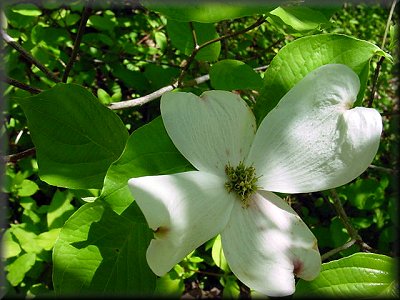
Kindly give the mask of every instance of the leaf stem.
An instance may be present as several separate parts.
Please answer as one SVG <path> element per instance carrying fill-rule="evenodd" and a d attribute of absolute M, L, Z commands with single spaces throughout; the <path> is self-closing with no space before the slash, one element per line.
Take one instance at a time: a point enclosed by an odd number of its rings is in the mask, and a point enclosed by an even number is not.
<path fill-rule="evenodd" d="M 177 82 L 178 82 L 178 87 L 181 87 L 181 84 L 183 80 L 183 78 L 186 72 L 193 61 L 198 52 L 202 49 L 212 44 L 228 38 L 229 38 L 242 34 L 251 30 L 259 26 L 265 22 L 266 21 L 266 17 L 265 16 L 261 16 L 256 22 L 242 30 L 224 35 L 214 39 L 212 39 L 200 45 L 194 47 L 193 51 L 184 64 Z"/>
<path fill-rule="evenodd" d="M 381 56 L 376 66 L 372 83 L 371 93 L 368 102 L 367 106 L 370 108 L 372 107 L 373 101 L 374 100 L 377 89 L 377 83 L 381 67 L 383 62 L 385 58 L 384 56 Z M 390 24 L 393 14 L 397 1 L 398 0 L 393 0 L 389 14 L 387 21 L 385 30 L 381 46 L 382 51 L 385 45 L 388 32 Z"/>
<path fill-rule="evenodd" d="M 143 105 L 156 99 L 160 97 L 165 93 L 174 89 L 178 87 L 178 81 L 177 81 L 169 85 L 161 88 L 147 95 L 138 98 L 117 102 L 110 103 L 108 107 L 113 110 L 124 109 Z M 210 79 L 209 74 L 207 74 L 182 83 L 181 86 L 184 87 L 188 87 L 198 85 L 207 81 Z M 253 69 L 256 71 L 262 71 L 268 68 L 268 65 L 259 67 Z"/>
<path fill-rule="evenodd" d="M 27 60 L 31 63 L 33 64 L 41 70 L 48 78 L 57 83 L 61 81 L 55 74 L 41 63 L 35 58 L 18 43 L 14 41 L 14 39 L 7 34 L 1 27 L 0 29 L 0 33 L 2 37 L 5 42 L 16 50 Z"/>
<path fill-rule="evenodd" d="M 321 260 L 324 261 L 330 257 L 341 251 L 345 250 L 349 248 L 356 243 L 356 240 L 354 239 L 352 239 L 343 245 L 339 247 L 333 249 L 327 252 L 322 255 L 321 256 Z"/>
<path fill-rule="evenodd" d="M 398 170 L 384 167 L 373 165 L 372 164 L 368 166 L 370 167 L 368 168 L 374 169 L 378 171 L 380 171 L 391 174 L 397 174 L 398 172 Z"/>
<path fill-rule="evenodd" d="M 17 80 L 6 76 L 6 77 L 2 80 L 8 84 L 16 87 L 27 91 L 31 93 L 32 94 L 37 94 L 42 92 L 42 90 L 28 85 Z"/>
<path fill-rule="evenodd" d="M 90 5 L 91 1 L 89 0 L 87 5 L 84 9 L 82 15 L 80 23 L 73 47 L 73 51 L 72 52 L 69 60 L 66 67 L 62 78 L 62 82 L 66 82 L 69 74 L 77 57 L 80 46 L 81 41 L 85 30 L 86 24 L 91 13 L 92 9 Z"/>
<path fill-rule="evenodd" d="M 352 240 L 355 240 L 355 243 L 359 245 L 363 251 L 371 251 L 374 249 L 371 247 L 363 241 L 361 237 L 358 233 L 356 229 L 352 226 L 351 222 L 348 217 L 343 207 L 339 197 L 335 189 L 330 189 L 333 200 L 333 204 L 337 214 L 342 222 Z"/>
<path fill-rule="evenodd" d="M 3 156 L 1 156 L 1 160 L 5 163 L 12 162 L 10 163 L 14 163 L 21 159 L 35 154 L 36 153 L 36 149 L 34 147 L 23 151 L 19 153 Z"/>

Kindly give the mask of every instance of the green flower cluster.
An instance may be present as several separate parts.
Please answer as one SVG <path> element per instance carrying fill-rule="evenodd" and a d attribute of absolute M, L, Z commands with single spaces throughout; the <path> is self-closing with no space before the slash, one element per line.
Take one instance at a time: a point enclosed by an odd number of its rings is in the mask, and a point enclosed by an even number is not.
<path fill-rule="evenodd" d="M 239 196 L 242 203 L 243 207 L 248 207 L 248 200 L 251 194 L 252 194 L 259 188 L 256 184 L 259 177 L 256 177 L 255 169 L 253 166 L 247 167 L 241 161 L 236 168 L 231 166 L 229 163 L 225 167 L 225 173 L 227 174 L 228 180 L 225 184 L 226 189 L 229 193 L 233 191 Z"/>

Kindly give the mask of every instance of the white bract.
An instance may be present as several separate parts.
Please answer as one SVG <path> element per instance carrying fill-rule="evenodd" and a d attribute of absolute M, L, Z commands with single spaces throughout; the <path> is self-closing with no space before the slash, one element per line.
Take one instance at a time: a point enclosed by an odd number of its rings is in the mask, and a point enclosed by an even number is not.
<path fill-rule="evenodd" d="M 244 283 L 258 292 L 272 296 L 291 295 L 295 288 L 295 276 L 308 280 L 314 279 L 320 271 L 321 260 L 314 235 L 290 206 L 273 192 L 290 193 L 301 193 L 325 190 L 345 184 L 357 177 L 368 167 L 377 151 L 382 129 L 382 118 L 376 110 L 362 107 L 351 108 L 359 89 L 359 79 L 351 69 L 344 65 L 329 64 L 312 71 L 290 90 L 264 119 L 257 130 L 254 116 L 244 101 L 236 94 L 225 91 L 206 91 L 199 97 L 191 93 L 175 92 L 164 94 L 161 100 L 161 113 L 166 130 L 176 147 L 197 170 L 178 174 L 142 177 L 129 180 L 130 189 L 155 236 L 147 250 L 147 261 L 154 273 L 162 276 L 194 249 L 215 236 L 221 233 L 223 251 L 232 272 Z"/>

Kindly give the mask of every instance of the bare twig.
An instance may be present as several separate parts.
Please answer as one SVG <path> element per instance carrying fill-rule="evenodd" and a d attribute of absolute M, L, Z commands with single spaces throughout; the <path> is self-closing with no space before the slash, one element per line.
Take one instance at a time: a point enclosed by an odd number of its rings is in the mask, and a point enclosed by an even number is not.
<path fill-rule="evenodd" d="M 353 245 L 354 245 L 356 241 L 357 240 L 353 239 L 341 246 L 333 249 L 327 252 L 322 255 L 321 256 L 321 260 L 323 261 L 334 255 L 339 252 L 345 250 L 349 248 Z"/>
<path fill-rule="evenodd" d="M 382 64 L 385 58 L 384 56 L 381 56 L 379 60 L 375 69 L 374 76 L 372 84 L 371 92 L 370 97 L 368 102 L 367 107 L 371 108 L 374 100 L 377 88 L 377 83 L 381 67 Z"/>
<path fill-rule="evenodd" d="M 36 153 L 36 149 L 34 147 L 23 151 L 19 153 L 14 154 L 5 156 L 1 156 L 1 160 L 5 163 L 12 162 L 10 163 L 14 163 L 21 159 L 35 154 Z"/>
<path fill-rule="evenodd" d="M 81 19 L 77 34 L 75 40 L 72 53 L 66 67 L 62 78 L 62 82 L 66 82 L 68 78 L 68 76 L 72 68 L 78 53 L 80 46 L 81 41 L 85 30 L 86 24 L 91 13 L 92 9 L 90 5 L 92 1 L 88 1 L 88 5 L 84 8 Z"/>
<path fill-rule="evenodd" d="M 362 250 L 367 251 L 371 251 L 374 249 L 371 247 L 363 241 L 361 237 L 358 233 L 357 231 L 352 225 L 342 205 L 338 195 L 335 189 L 331 189 L 331 193 L 333 200 L 333 204 L 337 214 L 342 222 L 352 240 L 356 240 L 354 242 L 360 246 Z"/>
<path fill-rule="evenodd" d="M 185 74 L 198 52 L 202 49 L 212 44 L 228 38 L 229 38 L 242 34 L 251 30 L 259 26 L 265 22 L 267 17 L 261 16 L 256 22 L 242 30 L 221 36 L 217 38 L 208 41 L 202 44 L 197 46 L 198 47 L 195 46 L 191 54 L 186 61 L 182 68 L 181 73 L 178 79 L 178 86 L 181 86 L 182 81 Z"/>
<path fill-rule="evenodd" d="M 5 77 L 3 80 L 7 83 L 18 88 L 25 90 L 33 94 L 37 94 L 42 92 L 42 90 L 37 88 L 33 87 L 21 82 L 9 77 Z"/>
<path fill-rule="evenodd" d="M 374 169 L 378 171 L 380 171 L 391 174 L 397 174 L 398 172 L 399 171 L 395 169 L 387 168 L 383 167 L 374 165 L 370 164 L 372 165 L 369 165 L 369 168 Z"/>
<path fill-rule="evenodd" d="M 115 102 L 111 103 L 108 107 L 114 110 L 127 108 L 131 107 L 140 106 L 158 98 L 163 94 L 176 88 L 177 86 L 176 82 L 172 84 L 164 87 L 152 93 L 145 96 L 134 99 L 119 102 Z"/>
<path fill-rule="evenodd" d="M 109 105 L 109 108 L 113 110 L 122 109 L 138 106 L 141 106 L 147 103 L 160 97 L 165 93 L 174 89 L 178 87 L 178 83 L 176 81 L 172 84 L 164 87 L 150 94 L 137 98 L 119 102 L 114 102 Z M 207 74 L 194 79 L 184 83 L 183 86 L 192 86 L 200 84 L 209 80 L 209 75 Z"/>
<path fill-rule="evenodd" d="M 383 62 L 385 58 L 384 56 L 381 56 L 376 66 L 373 79 L 370 97 L 367 105 L 368 107 L 372 107 L 373 101 L 374 100 L 377 89 L 377 83 L 381 67 Z M 394 0 L 392 3 L 391 7 L 387 21 L 385 30 L 381 46 L 381 49 L 383 49 L 385 45 L 389 27 L 397 1 L 398 0 Z"/>
<path fill-rule="evenodd" d="M 164 87 L 152 93 L 138 98 L 117 102 L 110 103 L 109 108 L 113 110 L 124 109 L 143 105 L 156 99 L 160 97 L 165 93 L 174 89 L 178 87 L 178 83 L 177 81 L 172 84 Z M 186 87 L 198 85 L 207 81 L 210 79 L 209 74 L 207 74 L 196 78 L 192 80 L 189 80 L 181 84 L 181 87 Z M 258 67 L 253 69 L 256 71 L 261 71 L 267 69 L 269 65 Z"/>
<path fill-rule="evenodd" d="M 0 28 L 0 32 L 2 37 L 5 42 L 16 50 L 27 60 L 31 63 L 33 64 L 41 70 L 48 78 L 57 83 L 61 80 L 50 70 L 41 63 L 35 58 L 18 43 L 13 40 L 4 30 Z"/>

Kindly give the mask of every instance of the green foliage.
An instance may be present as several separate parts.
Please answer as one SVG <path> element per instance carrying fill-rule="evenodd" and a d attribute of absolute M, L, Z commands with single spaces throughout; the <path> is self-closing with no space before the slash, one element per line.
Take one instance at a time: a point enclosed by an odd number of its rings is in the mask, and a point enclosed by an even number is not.
<path fill-rule="evenodd" d="M 238 18 L 246 16 L 251 16 L 256 14 L 267 13 L 273 8 L 273 6 L 257 5 L 244 5 L 240 3 L 233 4 L 233 3 L 226 4 L 226 3 L 209 2 L 203 3 L 192 3 L 188 4 L 180 3 L 179 5 L 169 4 L 155 3 L 149 0 L 142 0 L 141 3 L 147 8 L 161 13 L 169 18 L 183 22 L 188 22 L 192 21 L 206 23 L 213 23 L 225 20 Z"/>
<path fill-rule="evenodd" d="M 291 34 L 295 36 L 300 36 L 312 33 L 323 28 L 324 27 L 329 26 L 329 18 L 317 9 L 312 9 L 307 7 L 297 6 L 289 6 L 285 7 L 278 7 L 270 12 L 267 20 L 273 25 L 286 34 Z"/>
<path fill-rule="evenodd" d="M 193 169 L 189 162 L 185 159 L 175 147 L 167 134 L 163 125 L 161 117 L 159 117 L 148 124 L 135 131 L 129 138 L 125 148 L 120 158 L 111 165 L 107 172 L 104 183 L 104 186 L 100 197 L 108 203 L 109 203 L 112 209 L 119 214 L 123 212 L 133 201 L 133 199 L 127 185 L 128 179 L 136 177 L 146 176 L 160 174 L 169 174 Z"/>
<path fill-rule="evenodd" d="M 397 290 L 394 266 L 394 262 L 392 258 L 382 255 L 370 253 L 357 253 L 352 255 L 338 260 L 323 264 L 321 272 L 317 278 L 311 282 L 307 282 L 302 280 L 297 284 L 295 296 L 300 296 L 339 297 L 367 297 L 371 295 L 376 295 L 382 297 L 393 297 L 397 295 Z"/>
<path fill-rule="evenodd" d="M 120 215 L 113 212 L 107 203 L 100 201 L 84 205 L 70 217 L 62 229 L 54 247 L 53 258 L 53 282 L 56 295 L 76 295 L 100 293 L 105 295 L 142 294 L 147 295 L 154 290 L 156 276 L 150 271 L 145 260 L 145 253 L 152 234 L 135 202 Z"/>
<path fill-rule="evenodd" d="M 174 146 L 165 131 L 156 101 L 115 113 L 106 108 L 108 104 L 146 95 L 177 80 L 195 46 L 225 35 L 238 32 L 251 25 L 264 13 L 268 21 L 253 30 L 211 44 L 200 51 L 185 72 L 185 84 L 179 89 L 199 94 L 209 88 L 235 90 L 249 103 L 260 121 L 288 90 L 311 70 L 323 64 L 335 62 L 347 64 L 360 75 L 362 85 L 357 104 L 366 103 L 370 96 L 374 70 L 380 57 L 385 56 L 377 83 L 378 91 L 372 106 L 385 115 L 381 145 L 373 164 L 389 168 L 398 165 L 398 115 L 393 115 L 396 80 L 392 73 L 396 68 L 385 49 L 396 58 L 396 24 L 391 24 L 386 45 L 380 50 L 389 9 L 376 6 L 348 5 L 338 8 L 307 7 L 302 4 L 282 7 L 233 4 L 194 4 L 174 7 L 142 1 L 144 8 L 125 3 L 119 8 L 101 2 L 93 8 L 80 44 L 79 53 L 68 78 L 68 84 L 56 84 L 34 65 L 22 58 L 18 51 L 7 45 L 4 57 L 8 77 L 45 91 L 33 97 L 29 92 L 11 85 L 6 86 L 4 95 L 8 97 L 8 104 L 0 130 L 0 137 L 8 139 L 8 153 L 18 153 L 35 146 L 36 157 L 29 156 L 6 165 L 2 190 L 9 197 L 8 226 L 0 231 L 7 282 L 7 296 L 27 297 L 60 295 L 127 294 L 182 296 L 195 284 L 204 292 L 217 287 L 225 298 L 257 296 L 235 278 L 226 263 L 218 236 L 192 253 L 163 277 L 157 278 L 148 268 L 144 255 L 152 233 L 128 190 L 127 179 L 134 177 L 181 172 L 194 169 Z M 62 5 L 56 1 L 44 1 L 41 5 L 22 3 L 5 6 L 3 23 L 7 33 L 45 66 L 61 78 L 71 54 L 83 10 L 83 2 L 77 1 Z M 392 256 L 395 240 L 397 199 L 396 182 L 391 173 L 370 168 L 355 181 L 336 190 L 352 224 L 366 242 L 380 253 Z M 314 282 L 299 281 L 296 295 L 306 295 L 310 293 L 351 296 L 369 296 L 394 291 L 392 259 L 386 256 L 360 253 L 360 245 L 355 245 L 330 257 L 337 260 L 323 264 L 323 272 Z M 315 234 L 322 254 L 350 240 L 349 234 L 332 207 L 330 192 L 292 195 L 289 202 Z M 193 86 L 193 79 L 210 72 L 210 81 Z M 269 66 L 261 76 L 252 68 Z M 326 283 L 337 282 L 337 287 Z M 352 295 L 345 294 L 346 288 Z"/>
<path fill-rule="evenodd" d="M 32 139 L 36 147 L 40 175 L 41 179 L 52 185 L 73 188 L 101 188 L 106 171 L 110 165 L 122 152 L 128 135 L 124 125 L 114 113 L 101 105 L 97 99 L 85 89 L 76 85 L 58 84 L 53 88 L 38 95 L 18 100 L 27 117 Z"/>
<path fill-rule="evenodd" d="M 195 47 L 218 37 L 218 35 L 213 24 L 197 23 L 196 22 L 188 23 L 171 20 L 168 20 L 167 27 L 167 32 L 171 40 L 172 45 L 174 46 L 185 54 L 189 56 L 191 54 Z M 212 61 L 216 61 L 219 57 L 221 45 L 220 42 L 216 42 L 200 50 L 197 54 L 195 58 L 198 60 Z M 196 44 L 195 46 L 193 34 L 196 39 Z"/>
<path fill-rule="evenodd" d="M 250 89 L 259 90 L 263 84 L 261 78 L 251 67 L 241 61 L 228 59 L 226 60 L 221 60 L 212 66 L 210 70 L 210 76 L 211 84 L 215 89 L 228 90 L 241 90 Z"/>
<path fill-rule="evenodd" d="M 369 61 L 375 55 L 388 55 L 373 44 L 347 36 L 332 34 L 320 34 L 301 38 L 284 47 L 274 58 L 264 75 L 264 84 L 259 97 L 254 111 L 259 123 L 265 116 L 294 85 L 299 81 L 308 73 L 314 69 L 325 64 L 332 63 L 340 63 L 348 66 L 359 75 L 361 84 L 360 91 L 356 105 L 360 103 L 363 98 L 369 71 Z"/>

